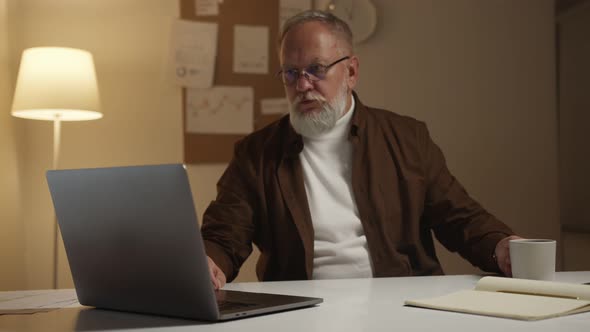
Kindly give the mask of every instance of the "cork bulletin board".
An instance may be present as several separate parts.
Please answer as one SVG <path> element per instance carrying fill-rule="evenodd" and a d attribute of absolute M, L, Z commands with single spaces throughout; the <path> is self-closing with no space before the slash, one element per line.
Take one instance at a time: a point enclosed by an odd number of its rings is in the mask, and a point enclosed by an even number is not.
<path fill-rule="evenodd" d="M 284 90 L 282 84 L 275 75 L 279 68 L 279 64 L 276 51 L 276 42 L 278 38 L 279 12 L 279 0 L 225 0 L 219 4 L 219 14 L 214 16 L 198 16 L 195 11 L 195 0 L 180 0 L 180 19 L 202 22 L 214 22 L 218 24 L 217 57 L 215 63 L 213 86 L 251 86 L 254 91 L 254 130 L 259 129 L 281 117 L 281 115 L 269 115 L 261 114 L 260 100 L 267 98 L 279 98 L 284 97 Z M 265 26 L 269 28 L 268 65 L 268 74 L 246 74 L 233 72 L 233 41 L 234 26 L 238 25 Z M 234 143 L 245 135 L 235 134 L 203 134 L 186 131 L 186 120 L 187 110 L 186 103 L 187 89 L 182 87 L 182 102 L 184 140 L 184 162 L 189 164 L 202 163 L 222 163 L 229 162 L 233 154 Z"/>

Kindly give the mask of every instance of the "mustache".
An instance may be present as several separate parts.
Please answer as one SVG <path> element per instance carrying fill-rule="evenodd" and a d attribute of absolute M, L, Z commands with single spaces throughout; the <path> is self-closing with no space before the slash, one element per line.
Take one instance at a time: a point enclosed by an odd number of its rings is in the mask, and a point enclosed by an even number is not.
<path fill-rule="evenodd" d="M 322 95 L 312 92 L 308 92 L 304 94 L 297 95 L 293 102 L 294 106 L 298 106 L 301 102 L 311 100 L 323 103 L 327 102 L 327 101 Z"/>

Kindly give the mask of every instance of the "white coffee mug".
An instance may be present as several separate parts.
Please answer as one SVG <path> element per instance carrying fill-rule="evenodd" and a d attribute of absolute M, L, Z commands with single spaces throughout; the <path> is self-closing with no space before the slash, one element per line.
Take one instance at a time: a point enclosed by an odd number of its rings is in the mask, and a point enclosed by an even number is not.
<path fill-rule="evenodd" d="M 542 280 L 554 280 L 555 275 L 556 247 L 556 241 L 549 239 L 517 239 L 515 240 L 510 240 L 509 244 L 512 275 L 515 278 Z"/>

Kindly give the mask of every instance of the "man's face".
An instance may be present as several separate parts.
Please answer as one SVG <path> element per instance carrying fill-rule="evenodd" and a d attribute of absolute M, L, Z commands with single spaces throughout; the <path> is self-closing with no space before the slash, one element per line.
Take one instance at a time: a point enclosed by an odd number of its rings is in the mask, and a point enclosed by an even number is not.
<path fill-rule="evenodd" d="M 356 83 L 358 63 L 356 58 L 350 54 L 344 42 L 338 39 L 323 23 L 315 22 L 308 22 L 292 28 L 285 36 L 280 48 L 280 61 L 282 70 L 292 70 L 299 71 L 299 77 L 291 84 L 285 84 L 285 90 L 290 106 L 291 123 L 296 131 L 305 136 L 317 136 L 331 129 L 335 123 L 350 107 L 350 94 Z M 300 70 L 311 68 L 316 65 L 327 66 L 346 56 L 352 57 L 337 63 L 328 69 L 324 78 L 320 80 L 309 80 Z"/>

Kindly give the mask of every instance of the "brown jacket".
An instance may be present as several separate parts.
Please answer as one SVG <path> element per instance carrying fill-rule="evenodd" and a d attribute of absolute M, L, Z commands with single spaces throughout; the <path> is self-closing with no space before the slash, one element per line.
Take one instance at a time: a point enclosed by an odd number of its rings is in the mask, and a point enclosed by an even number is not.
<path fill-rule="evenodd" d="M 366 238 L 375 277 L 443 274 L 442 269 L 436 255 L 431 230 L 446 248 L 461 255 L 475 265 L 487 271 L 499 271 L 492 255 L 497 242 L 513 232 L 474 201 L 448 170 L 441 150 L 431 139 L 424 123 L 390 112 L 364 106 L 355 95 L 356 105 L 348 138 L 353 147 L 352 186 Z M 225 273 L 229 282 L 235 278 L 241 265 L 252 251 L 252 241 L 260 249 L 261 255 L 257 265 L 257 274 L 260 281 L 308 279 L 312 276 L 314 249 L 314 232 L 306 195 L 299 155 L 303 147 L 302 138 L 290 126 L 289 117 L 285 116 L 278 121 L 248 136 L 236 144 L 234 157 L 218 183 L 218 196 L 210 205 L 204 214 L 202 232 L 207 253 Z"/>

